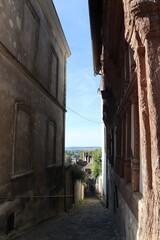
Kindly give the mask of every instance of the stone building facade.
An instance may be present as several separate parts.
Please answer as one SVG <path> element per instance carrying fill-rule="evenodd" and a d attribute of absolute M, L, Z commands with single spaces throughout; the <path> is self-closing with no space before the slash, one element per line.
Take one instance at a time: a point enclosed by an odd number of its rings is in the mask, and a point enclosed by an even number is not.
<path fill-rule="evenodd" d="M 101 74 L 101 90 L 103 105 L 103 119 L 107 130 L 106 134 L 107 146 L 108 175 L 109 181 L 108 183 L 109 207 L 115 214 L 117 222 L 124 239 L 129 240 L 141 239 L 150 240 L 156 240 L 160 239 L 160 137 L 160 55 L 160 0 L 103 0 L 99 1 L 93 0 L 89 0 L 89 9 L 93 50 L 94 68 L 95 74 Z"/>
<path fill-rule="evenodd" d="M 64 195 L 64 166 L 63 168 L 65 121 L 65 111 L 66 65 L 66 58 L 71 54 L 54 6 L 51 0 L 0 0 L 0 116 L 0 219 L 0 236 L 4 235 L 11 234 L 31 225 L 55 214 L 57 210 L 63 210 L 64 206 L 64 198 L 59 196 Z"/>

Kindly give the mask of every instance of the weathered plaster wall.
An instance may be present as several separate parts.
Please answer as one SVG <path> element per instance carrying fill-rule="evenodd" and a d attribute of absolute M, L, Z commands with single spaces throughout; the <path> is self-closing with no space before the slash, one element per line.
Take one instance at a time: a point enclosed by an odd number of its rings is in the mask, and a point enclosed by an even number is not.
<path fill-rule="evenodd" d="M 114 171 L 109 166 L 109 211 L 112 212 L 115 217 L 116 222 L 120 236 L 123 240 L 137 240 L 138 232 L 138 222 L 132 211 L 130 206 L 128 204 L 129 202 L 132 206 L 132 202 L 128 200 L 127 204 L 126 198 L 124 199 L 119 189 L 121 189 L 117 184 Z M 124 180 L 121 187 L 126 188 L 123 193 L 126 197 L 131 190 L 131 188 L 130 184 L 124 187 Z M 138 196 L 137 199 L 139 199 Z M 139 200 L 136 201 L 139 202 Z"/>
<path fill-rule="evenodd" d="M 119 228 L 119 230 L 122 235 L 123 239 L 130 240 L 135 240 L 139 239 L 137 237 L 138 223 L 135 217 L 126 203 L 122 196 L 120 192 L 118 192 L 118 201 L 119 208 L 116 209 L 116 219 L 117 225 Z"/>
<path fill-rule="evenodd" d="M 45 15 L 44 16 L 43 10 L 38 2 L 33 0 L 29 1 L 23 0 L 18 2 L 16 1 L 5 1 L 1 0 L 0 11 L 1 11 L 0 20 L 0 39 L 2 44 L 12 53 L 15 58 L 27 68 L 38 80 L 46 89 L 50 91 L 50 82 L 53 76 L 50 76 L 52 64 L 52 55 L 55 55 L 58 59 L 58 64 L 60 67 L 58 68 L 58 72 L 57 91 L 58 89 L 57 97 L 59 101 L 63 106 L 64 103 L 64 88 L 65 83 L 64 79 L 65 69 L 65 64 L 66 50 L 63 49 L 61 42 L 58 42 L 58 39 L 53 35 L 55 30 L 57 32 L 56 25 L 53 30 L 53 32 L 49 25 Z"/>
<path fill-rule="evenodd" d="M 57 195 L 59 196 L 64 194 L 64 176 L 63 171 L 64 139 L 65 91 L 65 64 L 66 58 L 70 53 L 66 42 L 53 5 L 50 0 L 45 1 L 44 5 L 40 5 L 38 1 L 33 0 L 29 1 L 0 0 L 0 116 L 0 173 L 0 196 L 5 198 L 1 199 L 0 208 L 0 224 L 0 234 L 5 234 L 33 224 L 56 213 L 59 210 L 63 210 L 64 204 L 64 199 L 60 197 L 56 198 L 48 198 L 47 196 Z M 52 26 L 55 20 L 59 23 L 53 29 Z M 10 216 L 13 212 L 14 218 L 12 224 Z"/>
<path fill-rule="evenodd" d="M 107 141 L 106 136 L 106 128 L 104 124 L 102 124 L 102 189 L 100 189 L 99 193 L 101 193 L 102 199 L 103 202 L 106 207 L 107 205 L 107 184 L 106 179 L 108 178 L 107 171 L 107 157 L 106 144 L 107 146 L 106 139 Z"/>
<path fill-rule="evenodd" d="M 77 180 L 75 181 L 74 182 L 74 203 L 76 206 L 79 202 L 79 201 L 84 199 L 84 186 L 82 182 L 80 181 L 82 180 Z"/>
<path fill-rule="evenodd" d="M 67 211 L 73 207 L 74 201 L 74 180 L 72 172 L 70 168 L 65 168 L 65 194 L 67 195 L 65 203 L 65 210 Z"/>

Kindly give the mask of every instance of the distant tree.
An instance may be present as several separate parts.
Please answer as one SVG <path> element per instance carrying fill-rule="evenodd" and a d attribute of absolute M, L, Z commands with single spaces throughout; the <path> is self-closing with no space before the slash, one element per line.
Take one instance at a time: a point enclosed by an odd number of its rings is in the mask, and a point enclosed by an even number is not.
<path fill-rule="evenodd" d="M 79 153 L 75 152 L 74 154 L 74 158 L 79 159 Z"/>
<path fill-rule="evenodd" d="M 84 151 L 80 151 L 80 152 L 79 156 L 80 154 L 80 159 L 83 159 L 83 155 Z"/>
<path fill-rule="evenodd" d="M 66 154 L 65 155 L 65 165 L 68 166 L 72 164 L 72 159 L 70 155 Z"/>
<path fill-rule="evenodd" d="M 77 164 L 73 164 L 71 167 L 73 174 L 74 179 L 78 179 L 84 181 L 85 181 L 85 172 L 81 170 L 80 166 Z"/>
<path fill-rule="evenodd" d="M 95 179 L 101 174 L 102 170 L 102 151 L 99 149 L 95 149 L 97 150 L 92 151 L 92 157 L 93 161 L 92 172 Z"/>

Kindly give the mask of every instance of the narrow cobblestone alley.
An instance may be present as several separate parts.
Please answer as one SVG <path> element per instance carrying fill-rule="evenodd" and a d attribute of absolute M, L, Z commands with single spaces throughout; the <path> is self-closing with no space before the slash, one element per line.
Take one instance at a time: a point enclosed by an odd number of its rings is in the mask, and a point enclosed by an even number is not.
<path fill-rule="evenodd" d="M 56 219 L 54 218 L 44 222 L 30 229 L 23 233 L 19 234 L 16 238 L 11 239 L 18 240 L 76 240 L 95 240 L 99 239 L 104 240 L 121 240 L 118 234 L 113 218 L 109 213 L 107 209 L 102 206 L 98 199 L 92 198 L 94 199 L 87 199 L 85 204 L 84 204 L 79 207 L 73 209 L 68 213 L 61 216 Z"/>

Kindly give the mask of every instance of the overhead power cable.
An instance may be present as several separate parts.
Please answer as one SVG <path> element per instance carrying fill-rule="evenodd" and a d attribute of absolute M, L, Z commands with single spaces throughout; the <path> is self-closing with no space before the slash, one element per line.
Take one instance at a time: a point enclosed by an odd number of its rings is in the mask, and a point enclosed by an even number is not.
<path fill-rule="evenodd" d="M 99 124 L 103 123 L 101 122 L 94 121 L 82 115 L 74 110 L 67 106 L 68 109 L 80 117 L 90 122 L 98 124 Z"/>

